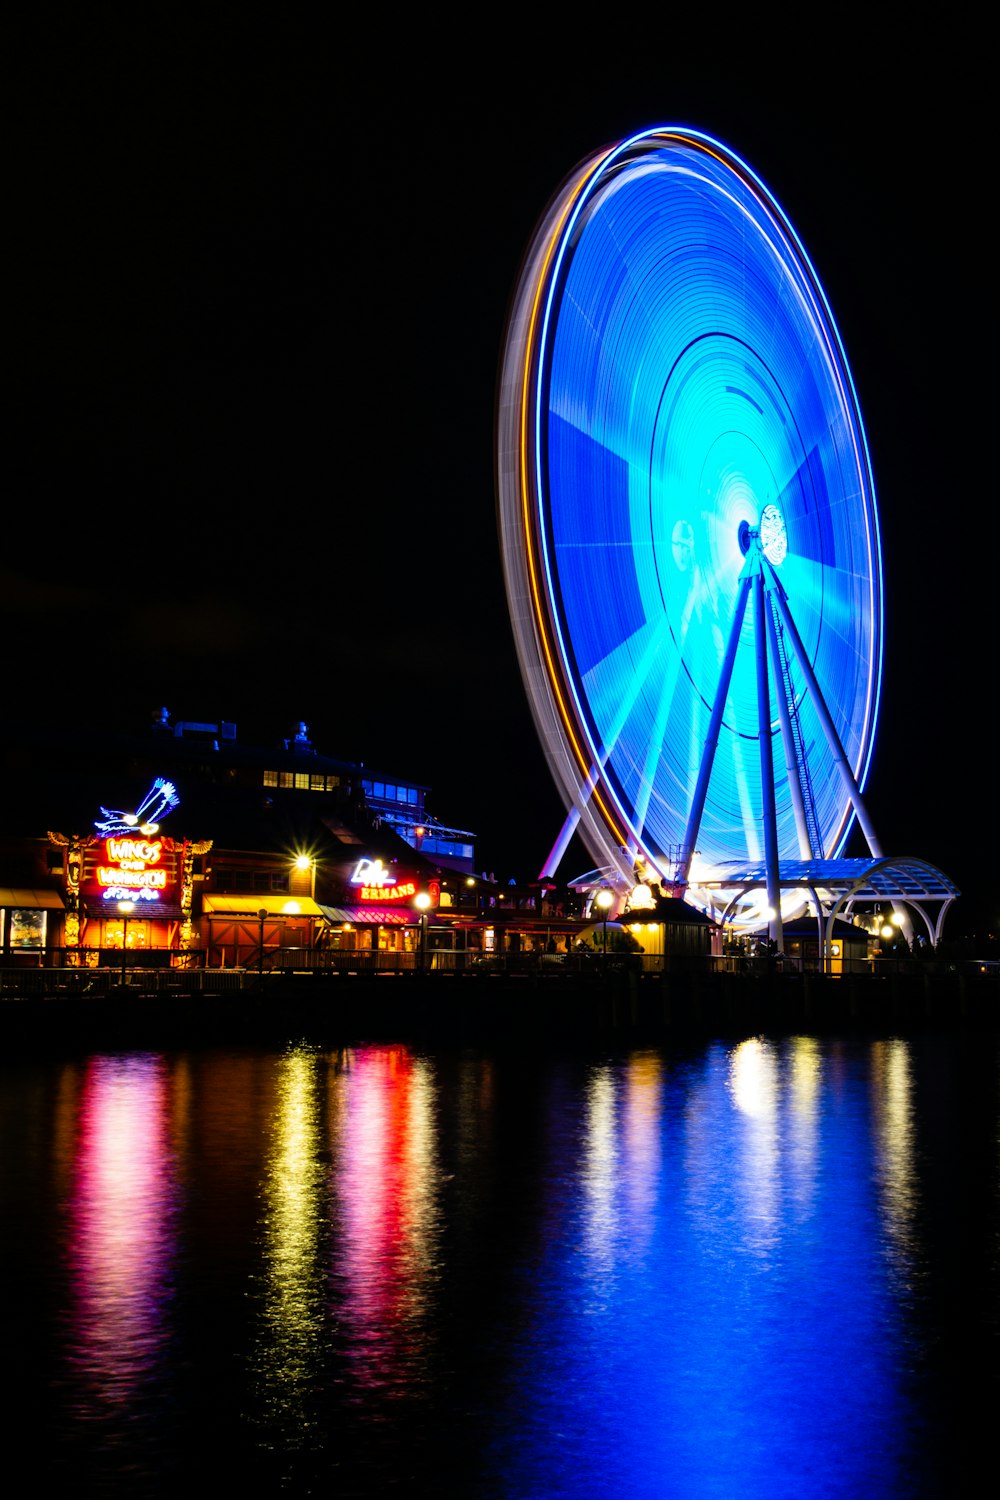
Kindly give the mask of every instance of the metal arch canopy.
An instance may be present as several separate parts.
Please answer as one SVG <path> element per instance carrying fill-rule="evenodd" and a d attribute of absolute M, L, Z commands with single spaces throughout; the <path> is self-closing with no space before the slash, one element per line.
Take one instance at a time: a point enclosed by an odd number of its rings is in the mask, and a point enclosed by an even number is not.
<path fill-rule="evenodd" d="M 886 899 L 889 895 L 906 893 L 936 899 L 954 899 L 961 893 L 950 879 L 928 861 L 908 856 L 893 857 L 841 859 L 791 860 L 782 863 L 782 884 L 786 886 L 815 885 L 826 888 L 842 887 L 858 899 Z M 732 861 L 701 871 L 700 884 L 730 887 L 758 886 L 766 879 L 764 864 L 742 864 Z"/>
<path fill-rule="evenodd" d="M 583 162 L 557 192 L 529 247 L 512 305 L 500 374 L 497 421 L 497 494 L 505 578 L 522 675 L 553 776 L 596 864 L 628 873 L 638 859 L 668 878 L 679 867 L 700 775 L 707 783 L 696 844 L 702 862 L 762 858 L 764 821 L 772 795 L 761 738 L 775 739 L 772 818 L 780 860 L 841 852 L 855 812 L 808 681 L 790 651 L 766 687 L 766 710 L 759 714 L 760 615 L 736 613 L 751 533 L 784 595 L 851 776 L 863 787 L 873 747 L 882 666 L 882 579 L 877 513 L 865 435 L 846 358 L 822 289 L 792 226 L 762 182 L 727 147 L 696 131 L 672 126 L 648 130 Z M 705 747 L 729 643 L 735 656 L 711 757 Z"/>
<path fill-rule="evenodd" d="M 911 908 L 920 915 L 935 946 L 940 940 L 947 911 L 961 893 L 952 880 L 927 861 L 912 857 L 882 857 L 875 859 L 790 860 L 782 863 L 780 884 L 784 891 L 807 891 L 821 911 L 829 932 L 840 912 L 851 911 L 858 903 L 885 902 Z M 724 908 L 719 919 L 727 922 L 740 900 L 767 888 L 767 872 L 764 864 L 740 864 L 734 861 L 699 872 L 699 890 L 711 903 Z"/>

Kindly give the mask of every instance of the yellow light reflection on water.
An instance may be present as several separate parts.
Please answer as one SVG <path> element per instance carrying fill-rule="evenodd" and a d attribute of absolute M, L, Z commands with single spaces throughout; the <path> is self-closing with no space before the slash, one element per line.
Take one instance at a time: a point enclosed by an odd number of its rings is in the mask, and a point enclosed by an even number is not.
<path fill-rule="evenodd" d="M 628 1232 L 630 1253 L 641 1253 L 653 1236 L 662 1151 L 660 1134 L 663 1082 L 663 1061 L 654 1053 L 637 1053 L 630 1058 L 625 1073 L 621 1131 L 621 1149 L 624 1199 L 627 1205 Z"/>
<path fill-rule="evenodd" d="M 731 1052 L 729 1085 L 734 1102 L 743 1115 L 753 1119 L 770 1119 L 774 1116 L 776 1098 L 774 1057 L 773 1050 L 768 1044 L 757 1038 L 752 1038 L 741 1043 Z"/>
<path fill-rule="evenodd" d="M 916 1186 L 913 1153 L 913 1095 L 909 1044 L 899 1038 L 873 1044 L 871 1057 L 872 1101 L 878 1156 L 879 1203 L 897 1270 L 907 1273 L 914 1250 L 914 1216 L 916 1208 Z"/>
<path fill-rule="evenodd" d="M 791 1039 L 790 1075 L 788 1082 L 789 1113 L 788 1120 L 789 1137 L 784 1146 L 786 1173 L 801 1218 L 814 1203 L 817 1187 L 821 1091 L 822 1085 L 822 1051 L 816 1037 L 798 1036 Z"/>
<path fill-rule="evenodd" d="M 584 1198 L 584 1243 L 594 1274 L 610 1273 L 613 1268 L 615 1241 L 618 1218 L 616 1200 L 618 1154 L 615 1137 L 615 1076 L 607 1065 L 592 1070 L 586 1086 L 584 1153 L 582 1167 L 582 1182 Z"/>
<path fill-rule="evenodd" d="M 611 1291 L 612 1275 L 621 1263 L 642 1258 L 654 1235 L 657 1191 L 661 1161 L 660 1128 L 662 1061 L 652 1053 L 637 1053 L 630 1057 L 623 1072 L 605 1064 L 592 1069 L 586 1083 L 583 1152 L 580 1174 L 582 1194 L 583 1242 L 592 1291 Z"/>
<path fill-rule="evenodd" d="M 738 1112 L 736 1119 L 741 1126 L 736 1139 L 733 1186 L 739 1206 L 744 1247 L 759 1253 L 768 1251 L 775 1242 L 780 1214 L 780 1194 L 779 1079 L 776 1053 L 773 1045 L 758 1038 L 751 1038 L 738 1045 L 730 1054 L 728 1084 L 729 1094 Z"/>
<path fill-rule="evenodd" d="M 323 1286 L 319 1254 L 325 1168 L 319 1156 L 321 1138 L 319 1125 L 318 1060 L 312 1053 L 298 1049 L 281 1058 L 278 1071 L 273 1133 L 266 1161 L 263 1186 L 264 1208 L 264 1267 L 265 1289 L 262 1335 L 257 1348 L 257 1366 L 269 1422 L 277 1420 L 286 1442 L 293 1447 L 308 1441 L 308 1408 L 306 1400 L 321 1351 L 324 1316 Z"/>

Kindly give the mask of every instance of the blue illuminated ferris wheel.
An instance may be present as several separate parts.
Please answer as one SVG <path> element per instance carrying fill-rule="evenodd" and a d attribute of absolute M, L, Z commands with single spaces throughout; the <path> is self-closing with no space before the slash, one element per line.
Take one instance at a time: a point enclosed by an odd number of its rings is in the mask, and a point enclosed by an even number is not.
<path fill-rule="evenodd" d="M 723 144 L 693 129 L 669 126 L 647 130 L 584 160 L 558 190 L 534 232 L 512 300 L 497 391 L 497 489 L 505 581 L 523 679 L 550 768 L 567 807 L 567 823 L 546 868 L 552 870 L 576 830 L 600 869 L 625 883 L 639 870 L 675 888 L 695 886 L 698 870 L 742 863 L 767 865 L 769 894 L 777 900 L 781 862 L 832 860 L 841 854 L 855 817 L 878 855 L 862 798 L 875 735 L 882 666 L 882 569 L 875 494 L 863 423 L 845 353 L 820 282 L 789 220 L 757 175 Z"/>

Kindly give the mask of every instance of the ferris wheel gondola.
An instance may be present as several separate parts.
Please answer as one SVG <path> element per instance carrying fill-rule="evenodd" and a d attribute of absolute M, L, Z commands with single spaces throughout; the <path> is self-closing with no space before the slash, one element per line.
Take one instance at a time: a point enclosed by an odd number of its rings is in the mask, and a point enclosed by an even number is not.
<path fill-rule="evenodd" d="M 523 680 L 549 765 L 568 809 L 548 870 L 577 830 L 598 867 L 627 882 L 637 870 L 686 889 L 702 868 L 758 859 L 768 864 L 768 901 L 777 900 L 781 860 L 826 860 L 841 854 L 856 817 L 874 855 L 880 852 L 861 797 L 874 745 L 882 669 L 882 568 L 874 483 L 857 395 L 836 325 L 815 271 L 784 211 L 756 174 L 727 147 L 697 130 L 666 125 L 645 131 L 589 157 L 561 184 L 536 228 L 512 299 L 498 383 L 497 490 L 505 582 Z"/>

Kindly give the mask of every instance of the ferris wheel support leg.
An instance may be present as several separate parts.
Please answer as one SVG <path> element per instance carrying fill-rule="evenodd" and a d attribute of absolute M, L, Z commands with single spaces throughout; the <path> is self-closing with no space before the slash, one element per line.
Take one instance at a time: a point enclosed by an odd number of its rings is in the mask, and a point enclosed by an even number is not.
<path fill-rule="evenodd" d="M 772 610 L 765 607 L 768 640 L 776 685 L 776 697 L 781 727 L 785 763 L 797 834 L 800 856 L 808 860 L 814 853 L 822 857 L 824 849 L 812 850 L 807 823 L 799 769 L 788 701 L 784 688 L 780 650 Z"/>
<path fill-rule="evenodd" d="M 765 617 L 766 605 L 763 577 L 759 570 L 754 577 L 755 646 L 757 681 L 759 747 L 760 754 L 762 807 L 768 904 L 771 914 L 768 920 L 768 935 L 780 951 L 783 943 L 778 846 L 774 785 L 773 751 L 770 722 L 770 704 L 767 665 L 768 644 Z"/>
<path fill-rule="evenodd" d="M 791 641 L 834 760 L 850 797 L 859 823 L 873 857 L 883 858 L 883 852 L 870 820 L 858 785 L 848 761 L 788 606 L 783 589 L 775 579 L 776 586 L 772 591 Z"/>
<path fill-rule="evenodd" d="M 540 872 L 539 879 L 553 878 L 565 854 L 569 844 L 579 824 L 580 818 L 580 809 L 574 805 L 569 811 L 559 834 Z"/>
<path fill-rule="evenodd" d="M 741 577 L 734 615 L 715 699 L 702 753 L 698 777 L 686 827 L 680 862 L 676 876 L 677 884 L 686 885 L 704 810 L 708 787 L 720 732 L 723 714 L 731 680 L 751 582 L 749 572 Z"/>

